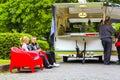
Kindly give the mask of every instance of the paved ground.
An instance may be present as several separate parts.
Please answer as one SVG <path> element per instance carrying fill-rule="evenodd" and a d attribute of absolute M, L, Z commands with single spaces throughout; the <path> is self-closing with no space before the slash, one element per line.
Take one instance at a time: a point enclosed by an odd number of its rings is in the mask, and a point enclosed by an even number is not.
<path fill-rule="evenodd" d="M 16 69 L 12 71 L 14 72 L 12 73 L 7 72 L 1 73 L 0 74 L 0 80 L 120 80 L 120 65 L 116 65 L 114 61 L 118 60 L 117 59 L 117 57 L 114 57 L 114 58 L 111 63 L 110 65 L 104 65 L 104 64 L 94 60 L 85 61 L 87 62 L 85 64 L 81 64 L 81 61 L 79 60 L 74 60 L 70 59 L 69 62 L 66 63 L 60 62 L 60 67 L 49 69 L 44 69 L 43 71 L 39 70 L 38 66 L 35 70 L 36 70 L 35 73 L 32 73 L 28 70 L 30 69 L 24 69 L 20 72 L 17 72 Z"/>

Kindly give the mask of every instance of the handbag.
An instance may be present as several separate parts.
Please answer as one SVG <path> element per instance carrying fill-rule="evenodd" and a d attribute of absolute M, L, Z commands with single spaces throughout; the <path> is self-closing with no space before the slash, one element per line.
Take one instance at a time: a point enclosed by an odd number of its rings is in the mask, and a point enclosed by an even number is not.
<path fill-rule="evenodd" d="M 115 44 L 116 47 L 120 47 L 120 41 L 117 41 Z"/>

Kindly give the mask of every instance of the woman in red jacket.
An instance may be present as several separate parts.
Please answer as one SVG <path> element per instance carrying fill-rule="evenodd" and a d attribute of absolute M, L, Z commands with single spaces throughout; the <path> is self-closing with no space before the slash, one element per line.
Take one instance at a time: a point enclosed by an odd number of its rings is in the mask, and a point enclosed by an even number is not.
<path fill-rule="evenodd" d="M 118 64 L 120 64 L 120 33 L 118 33 L 117 36 L 117 41 L 115 45 L 117 49 L 118 57 L 117 65 Z"/>

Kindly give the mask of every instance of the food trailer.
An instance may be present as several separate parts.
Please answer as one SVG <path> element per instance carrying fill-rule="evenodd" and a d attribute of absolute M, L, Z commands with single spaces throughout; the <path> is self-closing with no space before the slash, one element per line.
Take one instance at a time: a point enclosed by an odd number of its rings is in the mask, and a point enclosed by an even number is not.
<path fill-rule="evenodd" d="M 112 20 L 113 19 L 117 19 L 119 15 L 112 16 L 114 15 L 113 10 L 111 7 L 106 7 L 103 2 L 92 2 L 90 3 L 57 3 L 53 4 L 53 20 L 55 24 L 54 27 L 55 27 L 54 40 L 54 46 L 55 52 L 59 55 L 63 57 L 63 61 L 65 62 L 69 60 L 67 59 L 72 57 L 77 58 L 81 58 L 83 61 L 84 64 L 86 58 L 98 58 L 98 60 L 102 61 L 103 49 L 100 38 L 99 37 L 98 28 L 99 30 L 99 25 L 100 21 L 104 21 L 106 16 L 110 16 Z M 117 53 L 116 52 L 116 49 L 113 42 L 112 53 L 113 54 Z M 113 9 L 116 10 L 117 12 L 117 9 Z"/>

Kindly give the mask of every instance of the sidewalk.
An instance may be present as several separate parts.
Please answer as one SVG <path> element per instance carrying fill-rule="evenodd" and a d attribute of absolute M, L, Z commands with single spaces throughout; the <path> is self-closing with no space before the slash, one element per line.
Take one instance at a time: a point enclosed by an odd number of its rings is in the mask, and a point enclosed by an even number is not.
<path fill-rule="evenodd" d="M 116 65 L 115 62 L 117 58 L 117 56 L 115 56 L 112 60 L 110 65 L 105 65 L 102 63 L 97 62 L 99 61 L 90 60 L 85 62 L 87 63 L 83 64 L 82 64 L 80 60 L 77 59 L 75 60 L 72 59 L 67 62 L 68 63 L 60 62 L 60 67 L 58 67 L 50 69 L 44 69 L 42 72 L 39 68 L 39 67 L 36 68 L 34 73 L 31 73 L 30 69 L 24 69 L 19 72 L 18 73 L 16 69 L 13 70 L 13 73 L 8 72 L 4 73 L 0 73 L 0 80 L 120 80 L 120 65 Z"/>

